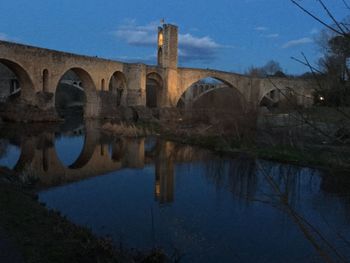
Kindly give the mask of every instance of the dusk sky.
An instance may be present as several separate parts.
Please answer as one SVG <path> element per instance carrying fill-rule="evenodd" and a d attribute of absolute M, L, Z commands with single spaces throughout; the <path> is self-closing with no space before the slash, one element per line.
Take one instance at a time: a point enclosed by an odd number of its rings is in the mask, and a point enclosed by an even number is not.
<path fill-rule="evenodd" d="M 294 74 L 305 72 L 307 68 L 290 59 L 291 55 L 299 58 L 302 51 L 315 63 L 320 55 L 320 51 L 314 40 L 323 26 L 305 14 L 288 0 L 210 0 L 204 1 L 182 0 L 150 0 L 146 1 L 136 0 L 123 1 L 109 0 L 16 0 L 8 1 L 2 0 L 0 6 L 1 10 L 0 23 L 0 39 L 28 44 L 58 50 L 125 61 L 139 61 L 154 64 L 156 51 L 156 32 L 161 19 L 164 18 L 166 23 L 179 25 L 180 66 L 210 68 L 239 72 L 243 72 L 252 65 L 261 66 L 271 59 L 278 61 L 287 73 Z M 349 13 L 340 0 L 325 0 L 338 20 L 344 19 Z M 316 0 L 300 0 L 301 4 L 327 21 L 331 22 Z"/>

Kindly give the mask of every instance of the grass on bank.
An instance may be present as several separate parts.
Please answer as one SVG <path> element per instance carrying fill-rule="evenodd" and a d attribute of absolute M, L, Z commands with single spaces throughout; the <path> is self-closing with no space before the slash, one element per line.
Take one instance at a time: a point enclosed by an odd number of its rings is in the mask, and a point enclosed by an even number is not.
<path fill-rule="evenodd" d="M 271 145 L 264 147 L 259 147 L 253 143 L 245 142 L 234 137 L 226 136 L 227 137 L 219 136 L 202 136 L 198 135 L 184 136 L 178 136 L 175 134 L 168 133 L 163 135 L 164 138 L 174 141 L 186 144 L 195 145 L 211 150 L 217 153 L 232 156 L 236 156 L 240 154 L 246 154 L 249 156 L 274 161 L 289 163 L 302 166 L 306 166 L 326 169 L 330 171 L 350 173 L 350 153 L 339 153 L 331 151 L 325 147 L 326 148 L 319 148 L 297 149 L 299 148 L 283 145 Z"/>

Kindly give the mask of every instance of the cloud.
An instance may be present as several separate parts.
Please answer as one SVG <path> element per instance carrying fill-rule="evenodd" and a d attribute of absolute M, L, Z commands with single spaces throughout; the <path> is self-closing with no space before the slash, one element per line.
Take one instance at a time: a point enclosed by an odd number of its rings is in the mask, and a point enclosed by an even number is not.
<path fill-rule="evenodd" d="M 6 41 L 10 41 L 8 40 L 10 39 L 7 34 L 0 32 L 0 40 Z"/>
<path fill-rule="evenodd" d="M 273 33 L 271 34 L 263 35 L 267 38 L 278 38 L 279 36 L 279 34 L 277 33 Z"/>
<path fill-rule="evenodd" d="M 23 42 L 20 38 L 12 37 L 11 35 L 11 38 L 8 34 L 1 32 L 0 33 L 0 40 L 5 41 L 13 42 L 18 43 L 23 43 Z"/>
<path fill-rule="evenodd" d="M 153 22 L 148 24 L 149 25 L 142 26 L 136 25 L 135 20 L 129 20 L 126 24 L 119 26 L 117 30 L 112 32 L 113 36 L 114 35 L 121 40 L 131 45 L 140 46 L 151 46 L 156 45 L 157 41 L 157 23 Z"/>
<path fill-rule="evenodd" d="M 179 43 L 179 58 L 181 62 L 196 61 L 211 61 L 215 60 L 218 54 L 218 50 L 221 48 L 234 48 L 233 46 L 223 45 L 218 43 L 209 36 L 199 37 L 193 35 L 193 34 L 188 33 L 186 34 L 179 34 L 178 45 Z M 112 32 L 118 39 L 130 45 L 137 46 L 152 47 L 156 47 L 157 43 L 157 30 L 159 23 L 157 22 L 153 22 L 146 25 L 137 25 L 135 20 L 128 20 L 124 25 L 120 25 L 117 30 Z"/>
<path fill-rule="evenodd" d="M 254 30 L 257 31 L 266 31 L 269 29 L 267 27 L 259 26 L 257 27 L 255 27 Z"/>
<path fill-rule="evenodd" d="M 312 39 L 308 37 L 304 37 L 304 38 L 297 39 L 289 41 L 282 45 L 283 50 L 284 49 L 297 46 L 311 43 L 314 41 Z"/>
<path fill-rule="evenodd" d="M 157 57 L 155 54 L 154 55 L 150 55 L 142 57 L 131 57 L 127 56 L 117 57 L 116 60 L 118 60 L 130 63 L 138 63 L 149 64 L 151 65 L 156 63 Z"/>
<path fill-rule="evenodd" d="M 315 35 L 319 33 L 319 29 L 313 28 L 310 32 L 311 35 Z"/>

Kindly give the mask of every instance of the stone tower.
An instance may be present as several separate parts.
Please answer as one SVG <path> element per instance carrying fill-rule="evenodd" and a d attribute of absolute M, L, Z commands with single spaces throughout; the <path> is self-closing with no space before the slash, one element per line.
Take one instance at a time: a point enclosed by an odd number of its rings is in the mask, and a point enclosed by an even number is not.
<path fill-rule="evenodd" d="M 165 68 L 175 69 L 177 68 L 178 60 L 178 27 L 174 25 L 168 24 L 163 24 L 163 26 L 158 28 L 158 66 Z"/>

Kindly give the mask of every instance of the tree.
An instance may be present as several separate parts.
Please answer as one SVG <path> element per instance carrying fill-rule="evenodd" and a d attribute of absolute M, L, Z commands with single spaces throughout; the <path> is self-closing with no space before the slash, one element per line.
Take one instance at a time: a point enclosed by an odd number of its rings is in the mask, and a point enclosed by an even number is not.
<path fill-rule="evenodd" d="M 285 77 L 285 75 L 278 61 L 270 60 L 264 66 L 260 67 L 251 66 L 247 71 L 246 74 L 250 76 L 257 77 L 265 77 L 272 76 L 281 77 Z"/>
<path fill-rule="evenodd" d="M 246 75 L 248 75 L 254 77 L 264 77 L 266 76 L 265 73 L 262 69 L 263 68 L 255 67 L 256 66 L 252 66 L 246 71 Z"/>
<path fill-rule="evenodd" d="M 326 33 L 322 32 L 319 43 L 324 51 L 324 56 L 320 59 L 318 64 L 321 72 L 323 73 L 322 83 L 317 93 L 318 97 L 324 98 L 323 104 L 331 106 L 350 106 L 350 92 L 349 81 L 350 77 L 347 62 L 350 56 L 350 38 L 348 37 L 349 33 L 342 35 L 331 34 L 330 32 Z"/>
<path fill-rule="evenodd" d="M 269 60 L 262 68 L 262 69 L 266 76 L 273 76 L 278 72 L 283 72 L 281 67 L 279 63 L 279 62 L 273 60 Z"/>
<path fill-rule="evenodd" d="M 301 1 L 291 0 L 291 2 L 301 9 L 305 13 L 326 27 L 321 33 L 317 41 L 324 55 L 319 61 L 319 69 L 312 67 L 303 54 L 305 62 L 301 62 L 309 67 L 316 77 L 315 72 L 321 73 L 322 78 L 318 78 L 318 88 L 315 93 L 316 95 L 316 102 L 320 97 L 322 104 L 332 106 L 350 106 L 350 86 L 349 79 L 350 79 L 348 63 L 347 62 L 350 56 L 350 35 L 349 18 L 342 21 L 336 19 L 323 0 L 319 0 L 317 1 L 324 10 L 328 17 L 334 24 L 327 24 L 325 21 L 302 6 Z M 348 10 L 350 6 L 346 0 L 343 0 L 339 3 L 345 6 Z"/>

